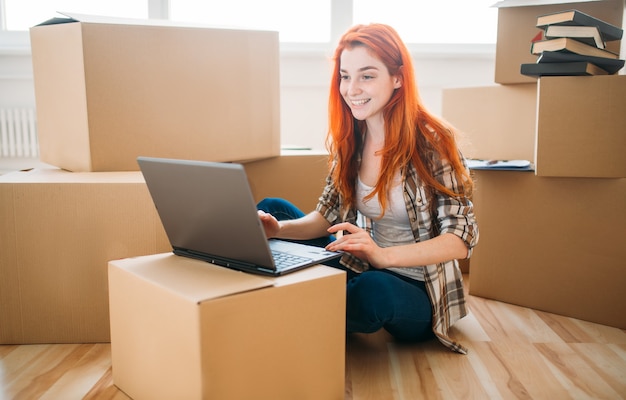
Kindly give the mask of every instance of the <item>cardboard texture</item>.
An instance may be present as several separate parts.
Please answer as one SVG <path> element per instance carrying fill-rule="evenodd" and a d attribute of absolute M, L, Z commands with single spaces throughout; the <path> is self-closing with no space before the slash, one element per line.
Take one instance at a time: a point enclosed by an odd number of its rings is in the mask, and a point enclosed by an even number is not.
<path fill-rule="evenodd" d="M 288 199 L 306 213 L 314 210 L 325 186 L 325 179 L 328 173 L 328 154 L 309 151 L 283 151 L 281 156 L 245 163 L 244 165 L 255 200 L 259 201 L 267 197 L 278 197 Z"/>
<path fill-rule="evenodd" d="M 501 84 L 529 83 L 537 81 L 532 77 L 520 74 L 520 66 L 524 63 L 535 63 L 537 56 L 530 54 L 531 41 L 541 30 L 536 27 L 537 17 L 544 14 L 572 9 L 576 9 L 617 26 L 622 26 L 624 10 L 624 0 L 582 1 L 561 2 L 547 1 L 499 1 L 494 6 L 498 8 L 498 18 L 495 71 L 495 82 Z M 614 52 L 619 53 L 621 41 L 607 42 L 607 49 Z"/>
<path fill-rule="evenodd" d="M 278 278 L 266 278 L 225 269 L 204 262 L 166 254 L 148 256 L 109 262 L 109 282 L 111 319 L 113 382 L 131 398 L 160 399 L 184 398 L 189 399 L 343 399 L 345 395 L 345 272 L 328 267 L 317 266 Z"/>
<path fill-rule="evenodd" d="M 536 152 L 536 174 L 544 176 L 605 177 L 626 177 L 626 112 L 626 75 L 613 75 L 611 76 L 577 77 L 544 77 L 539 80 L 537 119 Z"/>
<path fill-rule="evenodd" d="M 626 224 L 626 179 L 560 178 L 540 177 L 531 173 L 507 171 L 475 171 L 478 186 L 474 194 L 474 202 L 481 231 L 480 244 L 475 248 L 471 261 L 471 294 L 557 314 L 626 329 L 626 269 L 624 263 L 626 256 L 623 228 Z"/>
<path fill-rule="evenodd" d="M 72 173 L 57 169 L 49 169 L 10 173 L 0 176 L 0 338 L 0 344 L 109 342 L 108 300 L 106 264 L 109 260 L 171 250 L 170 246 L 140 172 L 92 173 Z"/>
<path fill-rule="evenodd" d="M 216 161 L 235 161 L 277 156 L 280 152 L 278 32 L 235 30 L 184 26 L 158 25 L 156 21 L 105 19 L 86 16 L 75 16 L 66 23 L 36 26 L 30 30 L 41 161 L 71 171 L 135 171 L 139 169 L 135 159 L 138 155 Z"/>
<path fill-rule="evenodd" d="M 442 115 L 462 132 L 460 147 L 468 158 L 505 160 L 518 159 L 529 160 L 535 164 L 535 173 L 540 176 L 565 177 L 590 177 L 607 178 L 626 177 L 626 158 L 622 154 L 626 146 L 626 115 L 623 111 L 626 107 L 626 76 L 622 75 L 589 77 L 541 77 L 538 85 L 532 84 L 502 85 L 468 88 L 445 89 L 443 93 Z"/>
<path fill-rule="evenodd" d="M 509 160 L 516 159 L 533 160 L 535 144 L 537 84 L 533 83 L 517 85 L 497 85 L 481 87 L 458 88 L 444 89 L 442 96 L 442 116 L 461 131 L 459 145 L 464 155 L 469 158 L 492 160 L 491 159 Z"/>

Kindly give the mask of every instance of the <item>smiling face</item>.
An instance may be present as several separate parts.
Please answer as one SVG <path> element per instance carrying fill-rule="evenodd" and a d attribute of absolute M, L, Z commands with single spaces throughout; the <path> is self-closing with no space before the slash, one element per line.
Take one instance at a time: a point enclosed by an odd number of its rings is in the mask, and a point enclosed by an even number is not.
<path fill-rule="evenodd" d="M 395 89 L 401 87 L 401 80 L 396 76 L 391 76 L 385 64 L 371 54 L 365 46 L 357 46 L 350 49 L 346 49 L 341 53 L 340 62 L 340 70 L 341 78 L 339 90 L 344 100 L 350 108 L 354 117 L 358 120 L 364 120 L 368 122 L 383 123 L 383 109 L 390 99 Z"/>

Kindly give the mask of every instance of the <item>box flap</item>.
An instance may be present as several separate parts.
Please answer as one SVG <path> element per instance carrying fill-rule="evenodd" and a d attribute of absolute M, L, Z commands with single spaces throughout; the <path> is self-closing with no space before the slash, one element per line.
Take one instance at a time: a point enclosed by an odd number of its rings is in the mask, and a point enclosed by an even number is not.
<path fill-rule="evenodd" d="M 535 6 L 549 5 L 560 4 L 583 3 L 596 2 L 602 0 L 570 0 L 566 1 L 560 0 L 502 0 L 492 5 L 492 7 L 501 8 L 512 7 Z"/>
<path fill-rule="evenodd" d="M 36 25 L 37 26 L 43 26 L 61 24 L 79 22 L 79 21 L 66 17 L 54 17 L 50 19 Z"/>
<path fill-rule="evenodd" d="M 111 261 L 110 264 L 129 271 L 145 280 L 190 301 L 196 303 L 272 286 L 275 284 L 273 279 L 232 270 L 201 261 L 187 258 L 169 253 L 163 253 L 154 255 Z"/>
<path fill-rule="evenodd" d="M 41 26 L 59 24 L 81 22 L 79 23 L 98 24 L 131 25 L 148 26 L 171 27 L 204 28 L 234 30 L 251 30 L 251 28 L 231 26 L 221 26 L 195 23 L 162 19 L 152 19 L 132 18 L 116 17 L 76 13 L 72 12 L 58 11 L 61 17 L 54 17 L 35 26 Z M 255 27 L 253 31 L 273 31 Z"/>
<path fill-rule="evenodd" d="M 60 24 L 81 22 L 82 23 L 116 24 L 127 25 L 147 25 L 166 26 L 179 26 L 178 22 L 176 25 L 171 20 L 151 19 L 125 18 L 119 17 L 101 16 L 68 12 L 63 12 L 59 11 L 60 17 L 54 17 L 35 26 L 42 26 Z"/>

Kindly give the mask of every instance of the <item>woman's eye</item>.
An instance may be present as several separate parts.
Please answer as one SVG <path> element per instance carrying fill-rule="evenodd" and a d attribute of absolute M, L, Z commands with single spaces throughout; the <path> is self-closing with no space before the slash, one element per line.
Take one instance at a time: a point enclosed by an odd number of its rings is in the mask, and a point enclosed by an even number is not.
<path fill-rule="evenodd" d="M 366 80 L 374 79 L 374 76 L 370 75 L 365 75 L 364 74 L 363 79 Z"/>
<path fill-rule="evenodd" d="M 348 80 L 349 78 L 349 76 L 345 75 L 341 75 L 340 78 L 340 80 Z"/>

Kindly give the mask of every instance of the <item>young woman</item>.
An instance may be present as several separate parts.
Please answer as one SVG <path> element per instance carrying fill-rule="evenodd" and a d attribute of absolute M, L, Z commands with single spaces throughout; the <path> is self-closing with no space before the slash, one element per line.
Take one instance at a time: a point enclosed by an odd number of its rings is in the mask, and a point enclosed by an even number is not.
<path fill-rule="evenodd" d="M 457 260 L 469 257 L 478 240 L 478 229 L 470 199 L 473 183 L 464 160 L 456 146 L 454 128 L 425 109 L 418 95 L 411 55 L 394 29 L 384 24 L 356 25 L 343 35 L 335 52 L 329 100 L 329 130 L 327 143 L 330 154 L 330 171 L 316 210 L 306 215 L 284 200 L 267 199 L 259 203 L 259 215 L 268 236 L 305 241 L 335 235 L 322 243 L 330 250 L 345 252 L 338 266 L 348 271 L 347 294 L 347 331 L 370 333 L 383 328 L 399 340 L 422 341 L 435 336 L 452 350 L 465 354 L 466 349 L 448 336 L 449 327 L 466 314 L 462 277 Z"/>

